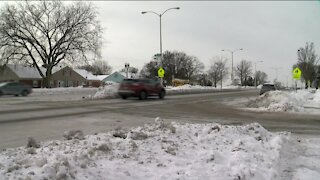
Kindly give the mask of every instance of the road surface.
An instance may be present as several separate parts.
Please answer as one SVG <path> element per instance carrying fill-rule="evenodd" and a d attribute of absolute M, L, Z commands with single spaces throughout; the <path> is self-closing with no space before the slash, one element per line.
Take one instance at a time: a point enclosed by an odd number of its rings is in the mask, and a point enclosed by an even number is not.
<path fill-rule="evenodd" d="M 201 94 L 177 95 L 168 96 L 163 100 L 155 98 L 151 98 L 145 101 L 134 99 L 123 100 L 119 99 L 81 100 L 75 101 L 51 101 L 47 100 L 39 101 L 30 101 L 26 98 L 18 99 L 21 97 L 6 97 L 1 99 L 0 108 L 0 148 L 6 148 L 26 145 L 27 137 L 33 137 L 39 141 L 62 139 L 63 132 L 70 130 L 81 130 L 86 134 L 90 134 L 107 131 L 120 127 L 124 128 L 129 127 L 142 125 L 146 123 L 152 123 L 156 117 L 160 117 L 167 122 L 171 121 L 195 123 L 207 123 L 214 122 L 225 124 L 239 125 L 254 122 L 258 122 L 270 131 L 289 131 L 301 135 L 319 135 L 320 131 L 320 119 L 318 115 L 311 115 L 298 113 L 260 112 L 254 112 L 241 109 L 245 107 L 246 100 L 257 96 L 259 91 L 253 90 L 248 91 L 226 92 L 221 92 Z"/>

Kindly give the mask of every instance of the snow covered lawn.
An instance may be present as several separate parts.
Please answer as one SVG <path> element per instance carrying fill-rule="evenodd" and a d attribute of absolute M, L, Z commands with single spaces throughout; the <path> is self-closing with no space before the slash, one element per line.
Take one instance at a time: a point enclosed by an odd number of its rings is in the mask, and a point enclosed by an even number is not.
<path fill-rule="evenodd" d="M 119 129 L 106 133 L 83 136 L 81 131 L 66 132 L 64 136 L 67 140 L 38 143 L 29 140 L 28 146 L 5 150 L 0 153 L 0 179 L 92 179 L 96 180 L 103 179 L 165 179 L 210 179 L 225 180 L 244 179 L 265 180 L 281 179 L 280 164 L 282 151 L 291 137 L 290 133 L 271 133 L 256 123 L 243 126 L 228 126 L 217 124 L 181 124 L 175 123 L 165 124 L 160 118 L 156 118 L 156 123 L 134 128 L 129 130 Z M 297 179 L 320 177 L 320 173 L 305 166 L 301 169 L 297 169 L 293 176 Z M 317 150 L 309 149 L 310 153 L 316 154 L 318 158 L 312 160 L 319 165 L 319 154 Z M 293 148 L 289 145 L 286 149 Z"/>
<path fill-rule="evenodd" d="M 248 106 L 249 108 L 253 108 L 260 111 L 278 111 L 301 112 L 309 112 L 320 113 L 320 91 L 318 90 L 298 90 L 297 92 L 293 91 L 289 92 L 290 91 L 271 91 L 259 96 L 256 98 L 248 102 Z"/>

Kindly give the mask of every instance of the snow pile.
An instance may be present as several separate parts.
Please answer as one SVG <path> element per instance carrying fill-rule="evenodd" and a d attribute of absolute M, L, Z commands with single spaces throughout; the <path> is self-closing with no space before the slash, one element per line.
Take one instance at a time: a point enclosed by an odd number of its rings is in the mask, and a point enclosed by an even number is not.
<path fill-rule="evenodd" d="M 96 92 L 97 90 L 97 88 L 84 88 L 81 86 L 77 87 L 68 87 L 50 88 L 33 88 L 32 96 L 43 95 L 51 95 L 68 94 L 74 94 L 76 92 L 85 92 L 89 93 Z"/>
<path fill-rule="evenodd" d="M 304 152 L 304 156 L 294 156 L 295 160 L 294 161 L 295 163 L 291 164 L 293 165 L 295 170 L 292 179 L 295 180 L 315 180 L 319 179 L 320 175 L 320 171 L 319 173 L 320 167 L 320 155 L 319 151 L 320 147 L 320 139 L 318 138 L 309 138 L 299 142 Z"/>
<path fill-rule="evenodd" d="M 134 128 L 130 130 L 120 129 L 106 133 L 85 136 L 80 138 L 70 136 L 64 141 L 54 141 L 42 143 L 40 147 L 21 147 L 14 149 L 8 149 L 0 152 L 0 179 L 98 179 L 212 179 L 223 180 L 246 179 L 277 179 L 278 175 L 277 168 L 280 160 L 280 151 L 284 142 L 291 134 L 270 133 L 257 123 L 241 126 L 226 126 L 218 124 L 180 124 L 176 123 L 166 124 L 158 117 L 156 123 Z"/>
<path fill-rule="evenodd" d="M 119 88 L 119 84 L 118 83 L 114 83 L 114 84 L 105 85 L 104 87 L 99 87 L 99 89 L 97 91 L 91 98 L 95 99 L 106 98 L 118 97 L 118 94 L 117 93 Z"/>
<path fill-rule="evenodd" d="M 216 88 L 213 86 L 205 86 L 195 85 L 185 84 L 185 85 L 173 87 L 174 86 L 167 86 L 166 89 L 169 90 L 183 90 L 196 89 L 221 89 L 220 85 L 219 87 L 218 85 L 217 88 Z M 233 86 L 229 85 L 231 86 L 223 86 L 222 89 L 238 89 L 242 87 L 238 86 Z"/>
<path fill-rule="evenodd" d="M 320 91 L 316 91 L 313 98 L 313 101 L 320 104 Z"/>
<path fill-rule="evenodd" d="M 299 112 L 304 111 L 304 107 L 308 104 L 312 103 L 318 105 L 320 108 L 320 101 L 317 100 L 319 92 L 313 93 L 311 92 L 313 91 L 304 90 L 300 90 L 296 92 L 278 91 L 270 91 L 261 95 L 257 98 L 248 102 L 248 107 L 253 108 L 258 108 L 259 110 L 276 111 L 278 112 L 283 111 Z"/>
<path fill-rule="evenodd" d="M 306 102 L 305 106 L 307 107 L 311 107 L 320 109 L 320 91 L 318 90 L 314 92 L 313 96 L 307 98 L 309 98 L 310 99 Z"/>

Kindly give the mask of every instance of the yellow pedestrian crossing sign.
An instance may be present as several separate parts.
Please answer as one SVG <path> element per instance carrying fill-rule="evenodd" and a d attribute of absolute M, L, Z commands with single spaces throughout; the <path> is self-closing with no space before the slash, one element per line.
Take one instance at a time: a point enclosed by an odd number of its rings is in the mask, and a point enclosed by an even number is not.
<path fill-rule="evenodd" d="M 302 71 L 297 67 L 298 68 L 296 68 L 292 71 L 293 73 L 293 78 L 297 80 L 300 79 Z"/>
<path fill-rule="evenodd" d="M 159 68 L 158 71 L 158 77 L 163 78 L 165 73 L 164 69 L 163 68 Z"/>

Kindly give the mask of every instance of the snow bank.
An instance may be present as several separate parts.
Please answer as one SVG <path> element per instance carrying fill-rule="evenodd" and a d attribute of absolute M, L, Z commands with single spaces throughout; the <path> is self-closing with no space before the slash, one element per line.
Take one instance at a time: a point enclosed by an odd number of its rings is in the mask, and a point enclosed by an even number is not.
<path fill-rule="evenodd" d="M 271 133 L 256 123 L 243 126 L 226 126 L 218 124 L 180 124 L 176 123 L 166 124 L 158 117 L 155 123 L 127 130 L 119 129 L 106 133 L 84 136 L 84 138 L 68 138 L 71 140 L 44 142 L 39 148 L 29 147 L 22 147 L 0 151 L 0 179 L 82 179 L 181 179 L 212 179 L 223 180 L 246 179 L 278 179 L 277 165 L 280 158 L 280 151 L 284 141 L 290 134 Z"/>
<path fill-rule="evenodd" d="M 280 91 L 271 91 L 259 96 L 255 99 L 248 102 L 248 107 L 253 108 L 258 108 L 259 110 L 276 111 L 282 111 L 301 112 L 305 111 L 304 107 L 311 104 L 315 106 L 320 107 L 320 101 L 319 96 L 320 98 L 320 91 L 316 92 L 307 90 L 300 90 L 296 92 Z"/>
<path fill-rule="evenodd" d="M 218 85 L 217 88 L 216 88 L 212 86 L 207 86 L 193 85 L 185 84 L 185 85 L 173 87 L 174 86 L 167 86 L 166 89 L 169 90 L 179 90 L 194 89 L 221 89 L 220 85 L 219 87 Z M 223 86 L 222 89 L 238 89 L 243 88 L 245 87 L 237 86 L 233 86 L 229 85 L 231 86 Z"/>
<path fill-rule="evenodd" d="M 89 96 L 89 98 L 96 99 L 107 98 L 118 97 L 118 94 L 117 93 L 119 88 L 119 84 L 118 83 L 114 83 L 112 84 L 106 85 L 103 87 L 99 87 L 97 91 L 93 96 Z"/>
<path fill-rule="evenodd" d="M 32 96 L 43 95 L 51 95 L 68 94 L 74 94 L 76 92 L 85 92 L 89 94 L 93 92 L 96 92 L 98 88 L 84 88 L 81 86 L 77 87 L 68 87 L 50 88 L 33 88 Z"/>

